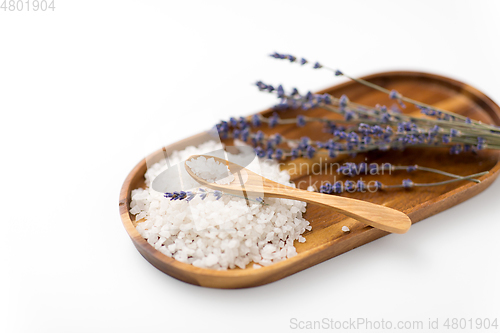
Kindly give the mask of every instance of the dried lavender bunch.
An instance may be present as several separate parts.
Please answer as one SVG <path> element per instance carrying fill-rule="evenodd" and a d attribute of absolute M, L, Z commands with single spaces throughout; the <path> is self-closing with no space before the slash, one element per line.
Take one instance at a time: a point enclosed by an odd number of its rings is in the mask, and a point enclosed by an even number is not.
<path fill-rule="evenodd" d="M 403 114 L 396 110 L 390 110 L 384 106 L 371 107 L 350 102 L 346 96 L 336 98 L 327 94 L 320 95 L 309 92 L 302 96 L 295 87 L 288 95 L 280 84 L 277 89 L 260 81 L 256 83 L 259 90 L 277 94 L 281 101 L 275 108 L 279 109 L 300 108 L 307 110 L 318 106 L 344 116 L 344 120 L 334 120 L 300 115 L 295 118 L 289 118 L 281 119 L 277 112 L 267 118 L 260 115 L 253 116 L 252 121 L 231 119 L 229 123 L 232 127 L 238 127 L 232 136 L 246 141 L 250 138 L 250 143 L 259 148 L 257 154 L 274 158 L 299 157 L 313 157 L 318 147 L 328 149 L 328 155 L 333 156 L 344 153 L 354 154 L 374 150 L 403 149 L 408 146 L 435 147 L 450 147 L 450 154 L 458 154 L 462 152 L 481 150 L 485 148 L 494 149 L 500 149 L 500 130 L 495 131 L 488 129 L 475 128 L 468 117 L 463 122 L 458 120 L 454 117 L 442 119 L 421 118 Z M 325 130 L 334 137 L 326 142 L 311 143 L 304 149 L 280 151 L 274 154 L 268 149 L 274 149 L 275 143 L 261 133 L 252 133 L 248 127 L 258 127 L 265 123 L 271 128 L 281 124 L 295 124 L 300 128 L 311 122 L 320 122 L 324 124 Z M 219 127 L 222 137 L 229 137 L 229 126 L 227 122 L 222 122 Z M 294 142 L 305 142 L 305 139 L 300 141 L 283 139 L 293 147 Z"/>
<path fill-rule="evenodd" d="M 350 77 L 339 70 L 331 69 L 315 61 L 312 68 L 330 70 L 337 76 L 345 76 L 355 81 L 387 94 L 400 105 L 389 108 L 383 105 L 368 106 L 352 102 L 345 95 L 338 97 L 327 94 L 316 94 L 309 92 L 302 94 L 295 88 L 287 90 L 281 85 L 275 86 L 259 81 L 255 83 L 260 91 L 275 94 L 280 102 L 274 106 L 276 111 L 270 116 L 255 115 L 249 119 L 241 117 L 223 121 L 216 126 L 222 138 L 239 139 L 252 145 L 259 157 L 279 160 L 299 157 L 312 158 L 319 155 L 333 157 L 343 154 L 353 155 L 374 150 L 388 151 L 392 149 L 402 150 L 408 147 L 448 147 L 451 155 L 466 152 L 475 152 L 485 149 L 500 149 L 500 127 L 486 124 L 407 98 L 395 90 L 391 91 L 367 81 Z M 376 182 L 370 185 L 359 181 L 355 183 L 347 181 L 342 188 L 355 189 L 408 188 L 422 186 L 436 186 L 462 180 L 479 181 L 475 178 L 486 173 L 481 173 L 465 177 L 455 175 L 438 170 L 416 166 L 399 167 L 391 166 L 391 170 L 419 170 L 438 173 L 454 178 L 443 182 L 428 184 L 417 184 L 408 179 L 397 185 L 386 185 Z M 295 124 L 298 128 L 314 122 L 323 123 L 324 131 L 330 135 L 325 141 L 314 141 L 307 137 L 296 139 L 286 138 L 279 134 L 267 135 L 258 129 L 265 124 L 270 128 L 280 125 Z M 320 107 L 333 113 L 342 115 L 342 120 L 307 116 L 307 112 L 295 117 L 288 117 L 279 110 L 300 109 L 307 111 L 316 107 Z M 427 117 L 423 118 L 401 113 L 400 108 L 406 108 L 405 102 L 416 105 Z M 305 65 L 310 63 L 306 59 L 284 54 L 274 53 L 271 57 Z M 329 188 L 325 193 L 331 191 L 338 192 L 338 184 Z"/>

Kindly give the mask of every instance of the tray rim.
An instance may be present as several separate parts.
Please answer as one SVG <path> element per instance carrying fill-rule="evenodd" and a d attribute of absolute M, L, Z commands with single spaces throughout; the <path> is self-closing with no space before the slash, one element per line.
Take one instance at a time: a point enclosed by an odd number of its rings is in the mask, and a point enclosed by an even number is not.
<path fill-rule="evenodd" d="M 335 252 L 331 249 L 341 238 L 334 239 L 310 250 L 298 253 L 296 256 L 260 269 L 230 269 L 221 271 L 196 267 L 176 260 L 163 254 L 148 243 L 139 233 L 134 226 L 129 212 L 130 206 L 131 183 L 138 173 L 144 174 L 147 167 L 146 161 L 159 158 L 168 151 L 181 149 L 202 138 L 206 134 L 202 132 L 159 149 L 141 160 L 129 173 L 122 186 L 119 198 L 119 209 L 122 222 L 134 245 L 144 258 L 161 271 L 175 278 L 191 284 L 208 287 L 230 289 L 252 287 L 270 283 L 295 273 L 329 259 L 384 236 L 388 233 L 368 226 L 355 232 L 350 233 L 342 237 L 343 243 Z M 500 158 L 488 174 L 480 178 L 482 182 L 478 184 L 469 183 L 411 208 L 407 213 L 413 224 L 454 206 L 478 194 L 490 186 L 500 173 Z M 456 89 L 460 87 L 460 93 L 465 94 L 476 103 L 500 125 L 500 107 L 490 98 L 480 91 L 462 82 L 436 74 L 414 71 L 388 71 L 370 74 L 361 78 L 367 80 L 376 79 L 386 77 L 411 77 L 437 80 Z M 350 80 L 324 89 L 317 93 L 324 93 L 333 89 L 340 89 L 358 84 Z M 307 260 L 312 253 L 318 254 L 315 260 Z M 268 109 L 257 113 L 264 114 L 272 111 Z M 432 210 L 425 209 L 425 206 L 434 206 Z M 291 266 L 292 272 L 285 270 Z"/>

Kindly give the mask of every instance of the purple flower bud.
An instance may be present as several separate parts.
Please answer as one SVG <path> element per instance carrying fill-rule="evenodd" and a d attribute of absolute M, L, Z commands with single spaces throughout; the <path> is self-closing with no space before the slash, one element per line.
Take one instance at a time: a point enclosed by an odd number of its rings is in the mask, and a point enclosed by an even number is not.
<path fill-rule="evenodd" d="M 390 121 L 391 117 L 392 116 L 388 113 L 384 113 L 381 117 L 381 121 L 382 123 L 386 123 Z"/>
<path fill-rule="evenodd" d="M 343 190 L 342 182 L 334 182 L 336 183 L 332 185 L 330 193 L 334 192 L 332 193 L 338 194 L 342 193 L 344 189 Z"/>
<path fill-rule="evenodd" d="M 229 124 L 230 122 L 231 126 L 236 127 L 238 126 L 238 122 L 236 118 L 232 117 L 231 117 L 229 121 Z"/>
<path fill-rule="evenodd" d="M 284 97 L 285 94 L 284 89 L 282 85 L 279 85 L 277 89 L 277 96 L 280 98 Z"/>
<path fill-rule="evenodd" d="M 264 134 L 263 132 L 259 130 L 259 131 L 256 132 L 255 137 L 255 138 L 258 143 L 262 142 L 264 138 Z"/>
<path fill-rule="evenodd" d="M 417 170 L 417 166 L 413 165 L 415 166 L 408 166 L 407 168 L 407 172 L 413 172 Z"/>
<path fill-rule="evenodd" d="M 266 157 L 269 159 L 272 159 L 274 154 L 274 150 L 272 148 L 268 148 L 270 149 L 267 149 L 266 153 Z"/>
<path fill-rule="evenodd" d="M 342 95 L 339 100 L 339 104 L 342 108 L 343 107 L 347 106 L 348 102 L 349 102 L 349 100 L 346 95 Z"/>
<path fill-rule="evenodd" d="M 313 67 L 314 69 L 318 69 L 324 67 L 318 62 L 316 62 Z"/>
<path fill-rule="evenodd" d="M 282 149 L 276 149 L 275 153 L 274 158 L 279 161 L 280 160 L 281 160 L 283 156 L 283 152 Z"/>
<path fill-rule="evenodd" d="M 281 134 L 277 133 L 274 136 L 274 141 L 276 145 L 277 145 L 281 144 L 283 140 L 283 136 Z"/>
<path fill-rule="evenodd" d="M 238 127 L 241 129 L 243 129 L 247 127 L 248 126 L 248 122 L 247 121 L 244 117 L 240 117 L 239 120 Z"/>
<path fill-rule="evenodd" d="M 304 127 L 306 125 L 306 121 L 304 116 L 302 115 L 298 115 L 296 119 L 297 121 L 297 126 L 300 127 Z"/>
<path fill-rule="evenodd" d="M 389 94 L 389 98 L 392 99 L 400 99 L 400 95 L 396 90 L 392 90 Z"/>
<path fill-rule="evenodd" d="M 472 124 L 472 120 L 468 117 L 465 119 L 465 123 L 470 124 Z"/>
<path fill-rule="evenodd" d="M 279 117 L 277 113 L 275 111 L 272 116 L 269 119 L 269 120 L 268 124 L 270 128 L 274 128 L 278 123 L 279 121 Z"/>
<path fill-rule="evenodd" d="M 328 182 L 326 183 L 325 184 L 320 186 L 320 193 L 331 194 L 332 192 L 332 185 Z"/>
<path fill-rule="evenodd" d="M 330 95 L 328 94 L 323 94 L 323 103 L 328 105 L 331 104 L 332 104 L 332 100 Z"/>
<path fill-rule="evenodd" d="M 356 188 L 358 192 L 364 192 L 366 189 L 366 185 L 364 181 L 360 180 L 359 179 L 356 185 Z"/>
<path fill-rule="evenodd" d="M 214 195 L 217 201 L 218 200 L 222 197 L 222 192 L 217 190 L 213 192 Z"/>
<path fill-rule="evenodd" d="M 372 134 L 378 134 L 383 133 L 383 132 L 382 128 L 378 125 L 375 125 L 370 128 L 371 135 Z"/>
<path fill-rule="evenodd" d="M 355 183 L 352 181 L 348 180 L 346 181 L 345 182 L 345 187 L 346 191 L 351 192 L 353 192 L 355 189 Z"/>
<path fill-rule="evenodd" d="M 299 95 L 299 90 L 298 92 L 297 88 L 293 88 L 292 93 L 291 91 L 291 96 L 294 96 Z"/>
<path fill-rule="evenodd" d="M 190 191 L 188 191 L 187 193 L 186 191 L 187 198 L 186 196 L 186 201 L 188 202 L 192 200 L 196 195 L 196 194 Z"/>
<path fill-rule="evenodd" d="M 299 143 L 299 149 L 304 149 L 308 147 L 310 143 L 310 138 L 308 137 L 301 137 Z"/>
<path fill-rule="evenodd" d="M 267 85 L 265 84 L 261 81 L 257 81 L 256 84 L 256 85 L 260 91 L 267 89 Z"/>
<path fill-rule="evenodd" d="M 241 140 L 245 142 L 247 141 L 250 134 L 249 130 L 250 129 L 246 128 L 242 130 L 241 135 Z"/>
<path fill-rule="evenodd" d="M 344 115 L 344 119 L 347 121 L 349 121 L 353 119 L 354 119 L 355 114 L 353 113 L 355 112 L 347 111 Z"/>
<path fill-rule="evenodd" d="M 306 64 L 307 63 L 309 62 L 304 58 L 301 58 L 300 63 L 302 65 Z"/>
<path fill-rule="evenodd" d="M 341 76 L 344 74 L 339 70 L 337 69 L 335 72 L 335 76 Z"/>
<path fill-rule="evenodd" d="M 291 155 L 292 159 L 295 159 L 299 157 L 299 150 L 297 148 L 293 148 L 291 151 Z"/>
<path fill-rule="evenodd" d="M 360 139 L 359 140 L 359 135 L 355 132 L 350 132 L 348 135 L 348 137 L 349 141 L 354 143 L 358 143 Z"/>
<path fill-rule="evenodd" d="M 336 149 L 335 151 L 333 148 L 331 148 L 328 150 L 328 154 L 329 158 L 335 158 L 337 155 Z"/>
<path fill-rule="evenodd" d="M 254 150 L 256 154 L 259 158 L 261 158 L 265 157 L 266 153 L 261 147 L 256 147 Z"/>
<path fill-rule="evenodd" d="M 274 143 L 273 140 L 267 140 L 266 145 L 266 150 L 271 149 L 275 148 L 274 147 Z"/>
<path fill-rule="evenodd" d="M 258 127 L 262 124 L 261 123 L 260 115 L 256 114 L 252 116 L 252 124 L 254 127 Z"/>
<path fill-rule="evenodd" d="M 456 137 L 460 135 L 460 132 L 457 130 L 452 128 L 451 130 L 450 128 L 450 137 Z"/>
<path fill-rule="evenodd" d="M 458 144 L 453 146 L 450 149 L 450 154 L 455 155 L 460 154 L 462 151 L 462 147 L 463 149 L 462 145 Z"/>
<path fill-rule="evenodd" d="M 308 146 L 306 150 L 306 156 L 309 158 L 313 158 L 316 151 L 314 147 L 312 146 Z"/>
<path fill-rule="evenodd" d="M 266 88 L 268 92 L 272 92 L 276 89 L 271 85 L 268 85 L 267 88 Z"/>
<path fill-rule="evenodd" d="M 412 188 L 414 185 L 413 181 L 410 179 L 406 179 L 402 181 L 402 183 L 403 187 L 409 189 L 407 188 Z"/>
<path fill-rule="evenodd" d="M 449 135 L 442 135 L 442 142 L 446 144 L 451 142 L 451 139 Z"/>

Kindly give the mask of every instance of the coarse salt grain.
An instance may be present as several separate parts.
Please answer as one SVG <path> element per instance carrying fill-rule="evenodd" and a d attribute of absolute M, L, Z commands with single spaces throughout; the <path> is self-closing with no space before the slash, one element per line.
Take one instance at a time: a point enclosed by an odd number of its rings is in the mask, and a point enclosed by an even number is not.
<path fill-rule="evenodd" d="M 347 233 L 348 232 L 350 231 L 349 227 L 345 226 L 343 226 L 342 229 L 342 231 Z"/>

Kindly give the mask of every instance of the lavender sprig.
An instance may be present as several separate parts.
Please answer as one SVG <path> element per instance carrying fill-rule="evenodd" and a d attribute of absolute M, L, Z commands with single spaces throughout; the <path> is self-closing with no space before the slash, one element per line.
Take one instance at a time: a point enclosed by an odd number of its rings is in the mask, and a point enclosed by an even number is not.
<path fill-rule="evenodd" d="M 480 128 L 488 129 L 497 133 L 500 133 L 500 128 L 496 126 L 485 124 L 479 121 L 471 120 L 470 118 L 445 110 L 438 108 L 432 106 L 412 99 L 404 96 L 400 93 L 394 90 L 389 90 L 366 80 L 352 77 L 337 69 L 333 69 L 317 63 L 312 67 L 315 69 L 323 69 L 331 71 L 337 76 L 344 76 L 351 80 L 387 94 L 391 99 L 395 99 L 403 108 L 404 106 L 403 101 L 417 106 L 421 111 L 423 113 L 429 116 L 435 117 L 439 119 L 450 120 L 454 121 L 458 119 L 466 124 Z M 270 56 L 279 59 L 283 59 L 281 54 L 276 52 Z M 290 55 L 288 59 L 292 62 L 295 62 L 295 57 Z"/>
<path fill-rule="evenodd" d="M 326 194 L 340 194 L 346 192 L 358 192 L 375 191 L 379 190 L 400 188 L 409 189 L 415 187 L 426 187 L 439 186 L 465 180 L 470 180 L 481 174 L 475 174 L 467 176 L 444 181 L 429 183 L 416 183 L 409 179 L 404 179 L 401 184 L 389 185 L 384 184 L 379 181 L 374 181 L 366 182 L 360 179 L 356 182 L 348 180 L 344 182 L 338 181 L 332 184 L 328 182 L 320 186 L 319 192 Z M 485 173 L 481 173 L 482 176 Z"/>
<path fill-rule="evenodd" d="M 259 203 L 265 205 L 267 205 L 261 197 L 254 199 L 256 200 L 245 197 L 229 193 L 227 193 L 217 190 L 212 191 L 208 191 L 200 187 L 197 191 L 180 191 L 168 192 L 164 193 L 164 197 L 173 201 L 184 201 L 188 202 L 192 200 L 197 196 L 202 200 L 206 199 L 211 194 L 216 200 L 220 200 L 223 195 L 236 197 L 241 198 Z"/>
<path fill-rule="evenodd" d="M 389 171 L 404 170 L 409 173 L 414 172 L 419 170 L 443 175 L 461 180 L 469 180 L 473 182 L 479 183 L 482 181 L 469 177 L 480 177 L 489 173 L 489 171 L 486 171 L 478 173 L 465 177 L 450 173 L 446 172 L 433 168 L 425 167 L 417 165 L 401 166 L 395 166 L 389 163 L 386 163 L 381 165 L 374 163 L 363 163 L 357 164 L 348 162 L 341 166 L 337 169 L 337 173 L 347 176 L 371 175 L 375 175 Z"/>

